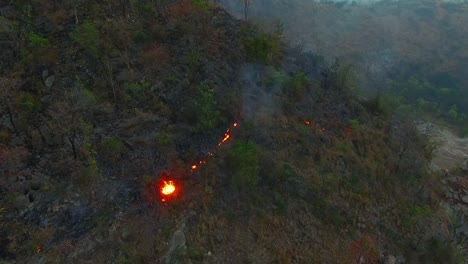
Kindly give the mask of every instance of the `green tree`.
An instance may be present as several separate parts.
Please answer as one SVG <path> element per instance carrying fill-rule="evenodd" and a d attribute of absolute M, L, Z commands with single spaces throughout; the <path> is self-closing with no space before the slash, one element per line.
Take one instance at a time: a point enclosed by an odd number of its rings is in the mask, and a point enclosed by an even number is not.
<path fill-rule="evenodd" d="M 267 65 L 275 64 L 279 62 L 281 58 L 282 51 L 281 40 L 282 37 L 280 33 L 270 34 L 260 33 L 255 36 L 244 39 L 244 45 L 247 55 L 249 59 L 255 62 L 260 63 Z"/>
<path fill-rule="evenodd" d="M 449 111 L 448 112 L 449 117 L 453 120 L 456 121 L 458 117 L 457 105 L 452 105 Z"/>
<path fill-rule="evenodd" d="M 238 141 L 231 150 L 228 155 L 229 162 L 232 173 L 232 181 L 235 189 L 239 189 L 243 187 L 252 186 L 256 185 L 259 179 L 258 175 L 259 173 L 259 165 L 258 156 L 255 144 L 239 141 Z"/>
<path fill-rule="evenodd" d="M 221 114 L 216 108 L 216 104 L 214 92 L 210 89 L 206 83 L 203 83 L 198 86 L 197 97 L 196 109 L 197 117 L 197 123 L 195 128 L 195 132 L 200 132 L 212 129 L 216 127 L 219 124 L 225 120 L 221 115 Z"/>
<path fill-rule="evenodd" d="M 93 23 L 89 20 L 85 20 L 81 25 L 76 26 L 70 36 L 76 43 L 87 50 L 93 57 L 98 57 L 99 53 L 98 54 L 99 44 L 99 33 L 97 29 Z"/>

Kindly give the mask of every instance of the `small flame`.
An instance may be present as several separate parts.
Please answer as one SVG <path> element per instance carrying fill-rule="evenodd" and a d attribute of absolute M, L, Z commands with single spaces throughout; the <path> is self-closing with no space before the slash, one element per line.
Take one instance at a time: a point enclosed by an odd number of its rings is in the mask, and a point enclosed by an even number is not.
<path fill-rule="evenodd" d="M 174 181 L 164 181 L 164 186 L 162 187 L 161 192 L 162 194 L 167 196 L 172 194 L 174 193 L 176 188 L 173 182 Z M 163 200 L 164 202 L 164 199 Z"/>
<path fill-rule="evenodd" d="M 311 121 L 307 120 L 304 120 L 304 123 L 307 125 L 311 125 Z"/>
<path fill-rule="evenodd" d="M 203 165 L 207 163 L 208 158 L 208 157 L 212 157 L 214 156 L 216 152 L 216 148 L 206 154 L 209 156 L 205 158 L 207 158 L 207 159 L 201 160 L 197 162 L 199 163 L 192 164 L 190 167 L 192 172 L 196 171 L 197 170 Z M 229 140 L 231 137 L 230 132 L 231 134 L 231 128 L 238 127 L 239 125 L 239 123 L 238 122 L 234 122 L 233 124 L 232 122 L 232 127 L 227 129 L 222 140 L 217 144 L 218 148 L 220 146 Z"/>
<path fill-rule="evenodd" d="M 230 138 L 229 131 L 228 129 L 227 133 L 225 133 L 224 137 L 218 145 L 219 146 L 220 146 L 224 143 Z"/>
<path fill-rule="evenodd" d="M 41 248 L 38 244 L 36 247 L 36 253 L 39 254 L 41 250 Z"/>

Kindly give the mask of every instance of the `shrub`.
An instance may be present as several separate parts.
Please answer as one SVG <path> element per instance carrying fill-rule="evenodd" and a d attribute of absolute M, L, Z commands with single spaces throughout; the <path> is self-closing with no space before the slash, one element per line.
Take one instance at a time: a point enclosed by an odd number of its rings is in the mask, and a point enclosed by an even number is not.
<path fill-rule="evenodd" d="M 378 259 L 378 254 L 374 239 L 367 235 L 361 235 L 351 246 L 350 252 L 351 254 L 350 259 L 350 263 L 364 263 L 368 264 L 377 263 Z"/>
<path fill-rule="evenodd" d="M 349 120 L 351 121 L 349 122 L 352 129 L 358 129 L 361 125 L 361 124 L 358 118 L 354 118 L 356 119 Z"/>
<path fill-rule="evenodd" d="M 423 248 L 418 252 L 411 252 L 409 258 L 409 263 L 425 263 L 429 264 L 444 263 L 448 263 L 459 264 L 464 263 L 464 259 L 462 254 L 453 244 L 448 241 L 441 241 L 443 240 L 433 238 L 426 242 Z"/>
<path fill-rule="evenodd" d="M 41 107 L 41 102 L 35 98 L 34 97 L 33 95 L 29 93 L 25 93 L 19 98 L 18 103 L 19 108 L 23 111 L 28 113 L 39 110 Z"/>
<path fill-rule="evenodd" d="M 290 80 L 288 86 L 288 92 L 292 98 L 298 100 L 302 97 L 304 96 L 305 90 L 306 87 L 309 82 L 309 79 L 304 72 L 297 72 Z"/>
<path fill-rule="evenodd" d="M 158 72 L 171 63 L 172 59 L 168 47 L 160 43 L 154 42 L 145 48 L 142 53 L 140 57 L 139 62 L 151 73 L 156 73 Z"/>
<path fill-rule="evenodd" d="M 64 9 L 59 9 L 56 11 L 46 15 L 48 19 L 52 24 L 56 25 L 60 25 L 66 22 L 66 21 L 68 17 L 67 11 Z"/>
<path fill-rule="evenodd" d="M 128 82 L 124 84 L 124 88 L 126 93 L 131 99 L 136 101 L 140 100 L 144 100 L 144 92 L 149 88 L 151 84 L 148 82 L 143 81 L 141 82 Z"/>
<path fill-rule="evenodd" d="M 99 45 L 99 33 L 97 29 L 93 23 L 89 20 L 85 20 L 81 25 L 76 26 L 70 36 L 76 43 L 87 50 L 93 57 L 98 57 L 99 53 L 98 51 Z"/>
<path fill-rule="evenodd" d="M 263 82 L 266 86 L 277 86 L 275 85 L 283 86 L 287 84 L 290 80 L 289 76 L 285 73 L 280 71 L 271 71 Z"/>
<path fill-rule="evenodd" d="M 12 133 L 9 130 L 5 129 L 0 129 L 0 144 L 5 144 L 9 143 L 12 137 Z"/>
<path fill-rule="evenodd" d="M 97 99 L 95 95 L 91 90 L 84 88 L 83 87 L 83 91 L 84 97 L 85 97 L 87 102 L 88 102 L 89 106 L 93 107 L 94 106 L 97 104 Z"/>
<path fill-rule="evenodd" d="M 31 47 L 34 48 L 44 48 L 49 47 L 50 44 L 48 39 L 34 33 L 28 33 L 27 36 L 28 41 Z"/>
<path fill-rule="evenodd" d="M 220 123 L 224 122 L 224 119 L 216 108 L 216 104 L 214 92 L 210 89 L 206 83 L 201 83 L 198 87 L 196 107 L 197 119 L 197 123 L 194 132 L 200 132 L 213 129 Z"/>
<path fill-rule="evenodd" d="M 337 141 L 335 145 L 335 149 L 339 152 L 346 153 L 352 152 L 352 148 L 351 144 L 348 143 L 344 141 L 340 140 L 341 141 Z"/>
<path fill-rule="evenodd" d="M 204 12 L 208 12 L 210 7 L 210 3 L 206 0 L 192 0 L 192 4 L 197 11 Z"/>
<path fill-rule="evenodd" d="M 158 134 L 157 134 L 155 138 L 156 142 L 158 145 L 159 146 L 166 146 L 173 142 L 173 137 L 174 137 L 171 133 L 167 132 L 162 132 Z"/>
<path fill-rule="evenodd" d="M 292 167 L 290 164 L 285 163 L 283 166 L 281 176 L 284 180 L 295 177 L 297 176 Z"/>
<path fill-rule="evenodd" d="M 269 65 L 278 63 L 281 57 L 282 49 L 280 42 L 281 37 L 279 35 L 273 34 L 259 33 L 258 35 L 244 39 L 244 47 L 246 51 L 248 58 L 249 59 L 254 62 Z"/>
<path fill-rule="evenodd" d="M 110 138 L 109 138 L 104 141 L 104 145 L 108 148 L 107 149 L 115 153 L 122 153 L 124 149 L 124 145 L 123 141 L 119 138 L 115 136 Z"/>
<path fill-rule="evenodd" d="M 258 157 L 256 148 L 254 144 L 238 141 L 230 151 L 228 154 L 228 162 L 230 165 L 232 172 L 232 181 L 235 189 L 239 189 L 242 187 L 252 186 L 256 185 L 258 181 L 259 167 Z"/>
<path fill-rule="evenodd" d="M 115 159 L 121 156 L 125 151 L 125 145 L 123 141 L 118 137 L 114 136 L 107 139 L 103 142 L 103 146 L 106 156 L 112 159 Z"/>
<path fill-rule="evenodd" d="M 189 65 L 192 71 L 196 70 L 197 69 L 202 66 L 202 61 L 201 56 L 199 51 L 193 48 L 189 56 Z"/>

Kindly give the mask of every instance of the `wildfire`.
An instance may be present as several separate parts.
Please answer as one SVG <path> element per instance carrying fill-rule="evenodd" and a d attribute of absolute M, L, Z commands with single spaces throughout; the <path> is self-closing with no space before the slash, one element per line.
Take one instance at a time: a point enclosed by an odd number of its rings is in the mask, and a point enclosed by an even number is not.
<path fill-rule="evenodd" d="M 228 140 L 229 140 L 230 136 L 229 133 L 230 131 L 228 130 L 225 134 L 223 139 L 218 143 L 218 146 L 220 146 Z"/>
<path fill-rule="evenodd" d="M 322 133 L 323 133 L 327 130 L 326 129 L 325 127 L 322 127 L 316 122 L 305 119 L 304 120 L 304 124 L 310 126 L 314 126 L 315 128 L 316 129 Z M 350 134 L 351 132 L 352 134 L 353 130 L 352 126 L 347 126 L 345 129 L 346 132 Z"/>
<path fill-rule="evenodd" d="M 164 182 L 164 186 L 161 189 L 161 194 L 167 196 L 168 196 L 174 193 L 176 189 L 175 185 L 174 185 L 173 181 L 162 181 Z"/>
<path fill-rule="evenodd" d="M 304 125 L 305 124 L 309 126 L 312 125 L 318 130 L 323 133 L 324 131 L 325 133 L 325 128 L 318 126 L 320 125 L 316 122 L 305 119 L 304 121 Z"/>
<path fill-rule="evenodd" d="M 218 147 L 222 145 L 226 142 L 231 138 L 231 128 L 234 128 L 239 126 L 239 124 L 238 122 L 234 122 L 232 125 L 232 127 L 227 129 L 222 140 L 217 144 Z M 208 152 L 207 155 L 208 155 L 207 159 L 201 160 L 197 163 L 191 165 L 191 171 L 194 171 L 198 169 L 200 164 L 201 165 L 206 164 L 207 162 L 208 157 L 212 157 L 215 155 L 216 151 L 216 149 L 213 150 Z"/>
<path fill-rule="evenodd" d="M 152 184 L 151 195 L 152 201 L 154 201 L 154 197 L 158 196 L 157 194 L 159 190 L 159 195 L 162 202 L 168 202 L 176 197 L 182 191 L 178 187 L 173 181 L 168 179 L 175 178 L 170 173 L 163 172 L 161 177 L 158 183 Z M 216 147 L 211 151 L 207 152 L 207 156 L 203 159 L 202 159 L 197 162 L 193 163 L 190 167 L 191 171 L 194 172 L 199 169 L 202 165 L 206 164 L 210 157 L 214 156 L 216 152 Z M 224 143 L 228 141 L 231 137 L 231 132 L 232 128 L 239 127 L 239 122 L 234 122 L 231 127 L 227 129 L 222 140 L 217 144 L 217 147 L 221 146 Z"/>

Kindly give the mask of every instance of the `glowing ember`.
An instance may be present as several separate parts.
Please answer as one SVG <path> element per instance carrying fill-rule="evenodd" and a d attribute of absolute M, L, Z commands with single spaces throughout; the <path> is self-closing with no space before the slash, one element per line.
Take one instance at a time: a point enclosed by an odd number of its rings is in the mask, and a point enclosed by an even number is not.
<path fill-rule="evenodd" d="M 194 172 L 200 168 L 202 164 L 203 165 L 206 164 L 209 158 L 214 156 L 216 152 L 216 148 L 211 151 L 207 152 L 207 156 L 206 158 L 199 161 L 197 162 L 199 163 L 195 163 L 190 166 L 191 171 Z M 230 128 L 227 129 L 222 140 L 217 144 L 218 147 L 225 143 L 226 142 L 230 139 L 231 139 L 231 134 L 230 136 L 231 130 L 232 128 L 240 126 L 238 122 L 233 122 L 231 128 Z"/>
<path fill-rule="evenodd" d="M 226 134 L 225 132 L 225 135 L 221 142 L 217 145 L 220 146 L 224 143 L 230 138 L 229 131 L 229 129 Z"/>
<path fill-rule="evenodd" d="M 311 125 L 311 121 L 307 120 L 304 120 L 304 123 L 307 125 Z"/>
<path fill-rule="evenodd" d="M 162 187 L 161 192 L 162 194 L 167 196 L 173 194 L 176 189 L 175 185 L 174 185 L 173 181 L 164 181 L 164 186 Z"/>
<path fill-rule="evenodd" d="M 41 249 L 41 248 L 38 244 L 36 247 L 36 253 L 40 253 Z"/>

